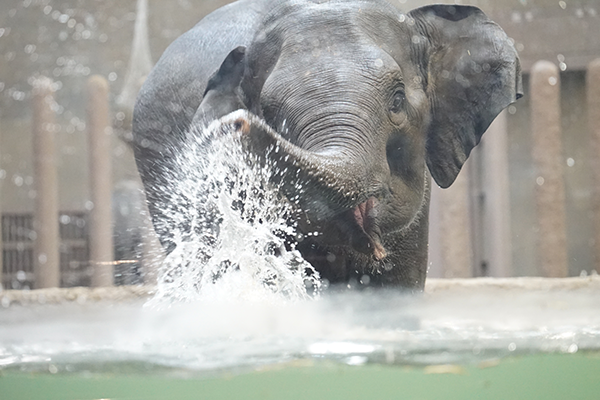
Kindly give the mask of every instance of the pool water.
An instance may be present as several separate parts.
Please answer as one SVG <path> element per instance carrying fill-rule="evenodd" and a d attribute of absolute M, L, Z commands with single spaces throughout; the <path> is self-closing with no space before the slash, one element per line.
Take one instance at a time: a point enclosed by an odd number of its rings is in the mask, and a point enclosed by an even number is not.
<path fill-rule="evenodd" d="M 598 373 L 600 369 L 600 354 L 543 354 L 511 357 L 490 365 L 470 365 L 443 373 L 432 369 L 378 364 L 359 367 L 320 362 L 298 364 L 290 363 L 239 374 L 223 373 L 208 376 L 182 379 L 175 374 L 143 374 L 139 372 L 88 374 L 6 373 L 0 379 L 0 395 L 4 399 L 45 399 L 49 400 L 80 399 L 282 399 L 370 399 L 445 400 L 482 399 L 495 400 L 516 399 L 597 399 L 600 388 Z"/>
<path fill-rule="evenodd" d="M 185 398 L 379 398 L 450 399 L 454 398 L 595 399 L 600 390 L 600 292 L 594 286 L 576 290 L 504 288 L 482 285 L 471 289 L 438 290 L 415 297 L 384 291 L 326 291 L 317 297 L 303 300 L 261 299 L 202 300 L 157 307 L 140 298 L 114 302 L 75 301 L 61 304 L 11 305 L 0 310 L 0 399 Z"/>

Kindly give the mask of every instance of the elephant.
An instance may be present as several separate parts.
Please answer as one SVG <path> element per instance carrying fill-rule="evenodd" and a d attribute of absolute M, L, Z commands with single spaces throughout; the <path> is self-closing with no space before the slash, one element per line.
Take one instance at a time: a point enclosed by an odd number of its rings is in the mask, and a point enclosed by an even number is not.
<path fill-rule="evenodd" d="M 457 5 L 429 5 L 404 13 L 382 0 L 239 0 L 214 11 L 169 46 L 143 84 L 134 109 L 134 152 L 157 233 L 168 252 L 173 248 L 163 204 L 170 177 L 163 172 L 179 152 L 189 129 L 218 120 L 231 125 L 243 138 L 246 150 L 273 161 L 284 174 L 280 177 L 281 191 L 286 198 L 295 198 L 303 213 L 298 222 L 299 240 L 293 245 L 317 272 L 331 283 L 357 281 L 376 287 L 394 287 L 417 291 L 423 290 L 428 266 L 428 216 L 431 180 L 444 189 L 450 186 L 489 125 L 502 110 L 522 96 L 520 63 L 516 50 L 504 31 L 476 7 Z M 303 190 L 298 190 L 294 180 L 302 181 Z"/>

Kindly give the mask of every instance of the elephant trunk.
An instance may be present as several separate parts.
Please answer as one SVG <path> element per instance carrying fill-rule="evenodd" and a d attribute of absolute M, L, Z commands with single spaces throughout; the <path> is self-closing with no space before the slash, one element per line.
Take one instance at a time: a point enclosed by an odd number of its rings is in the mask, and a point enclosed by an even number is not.
<path fill-rule="evenodd" d="M 386 252 L 381 243 L 381 235 L 377 221 L 377 198 L 386 194 L 380 179 L 376 179 L 373 172 L 363 166 L 346 158 L 320 154 L 305 150 L 288 141 L 257 117 L 246 111 L 238 111 L 227 116 L 221 121 L 226 125 L 232 124 L 235 131 L 241 135 L 243 144 L 250 153 L 258 156 L 261 162 L 270 163 L 274 169 L 273 182 L 278 184 L 289 200 L 298 204 L 307 215 L 309 219 L 318 222 L 338 219 L 352 247 L 377 259 L 385 258 Z"/>

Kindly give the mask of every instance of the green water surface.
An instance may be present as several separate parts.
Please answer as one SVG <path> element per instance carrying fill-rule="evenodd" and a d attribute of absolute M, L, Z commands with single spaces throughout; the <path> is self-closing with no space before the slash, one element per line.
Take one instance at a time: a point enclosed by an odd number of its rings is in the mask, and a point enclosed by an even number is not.
<path fill-rule="evenodd" d="M 375 364 L 360 366 L 351 366 L 326 362 L 307 361 L 275 366 L 240 374 L 224 373 L 212 377 L 182 378 L 135 374 L 95 374 L 86 376 L 78 373 L 67 374 L 0 372 L 0 400 L 11 400 L 127 399 L 278 399 L 405 399 L 410 400 L 497 399 L 522 400 L 541 399 L 573 400 L 578 399 L 600 400 L 600 354 L 573 354 L 541 354 L 507 358 L 500 361 L 468 366 L 428 367 L 424 368 Z"/>

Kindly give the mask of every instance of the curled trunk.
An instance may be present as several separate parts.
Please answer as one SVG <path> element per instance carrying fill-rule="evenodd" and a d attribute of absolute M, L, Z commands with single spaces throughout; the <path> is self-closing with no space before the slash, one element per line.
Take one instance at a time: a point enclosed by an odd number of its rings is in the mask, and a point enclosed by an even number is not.
<path fill-rule="evenodd" d="M 296 201 L 308 212 L 318 219 L 325 219 L 363 203 L 383 189 L 372 186 L 373 179 L 363 167 L 345 158 L 329 155 L 324 155 L 304 150 L 284 138 L 259 118 L 246 111 L 238 111 L 223 118 L 221 122 L 227 125 L 233 124 L 234 130 L 242 135 L 242 142 L 249 152 L 258 156 L 261 161 L 271 163 L 274 168 L 276 181 L 291 200 Z"/>

